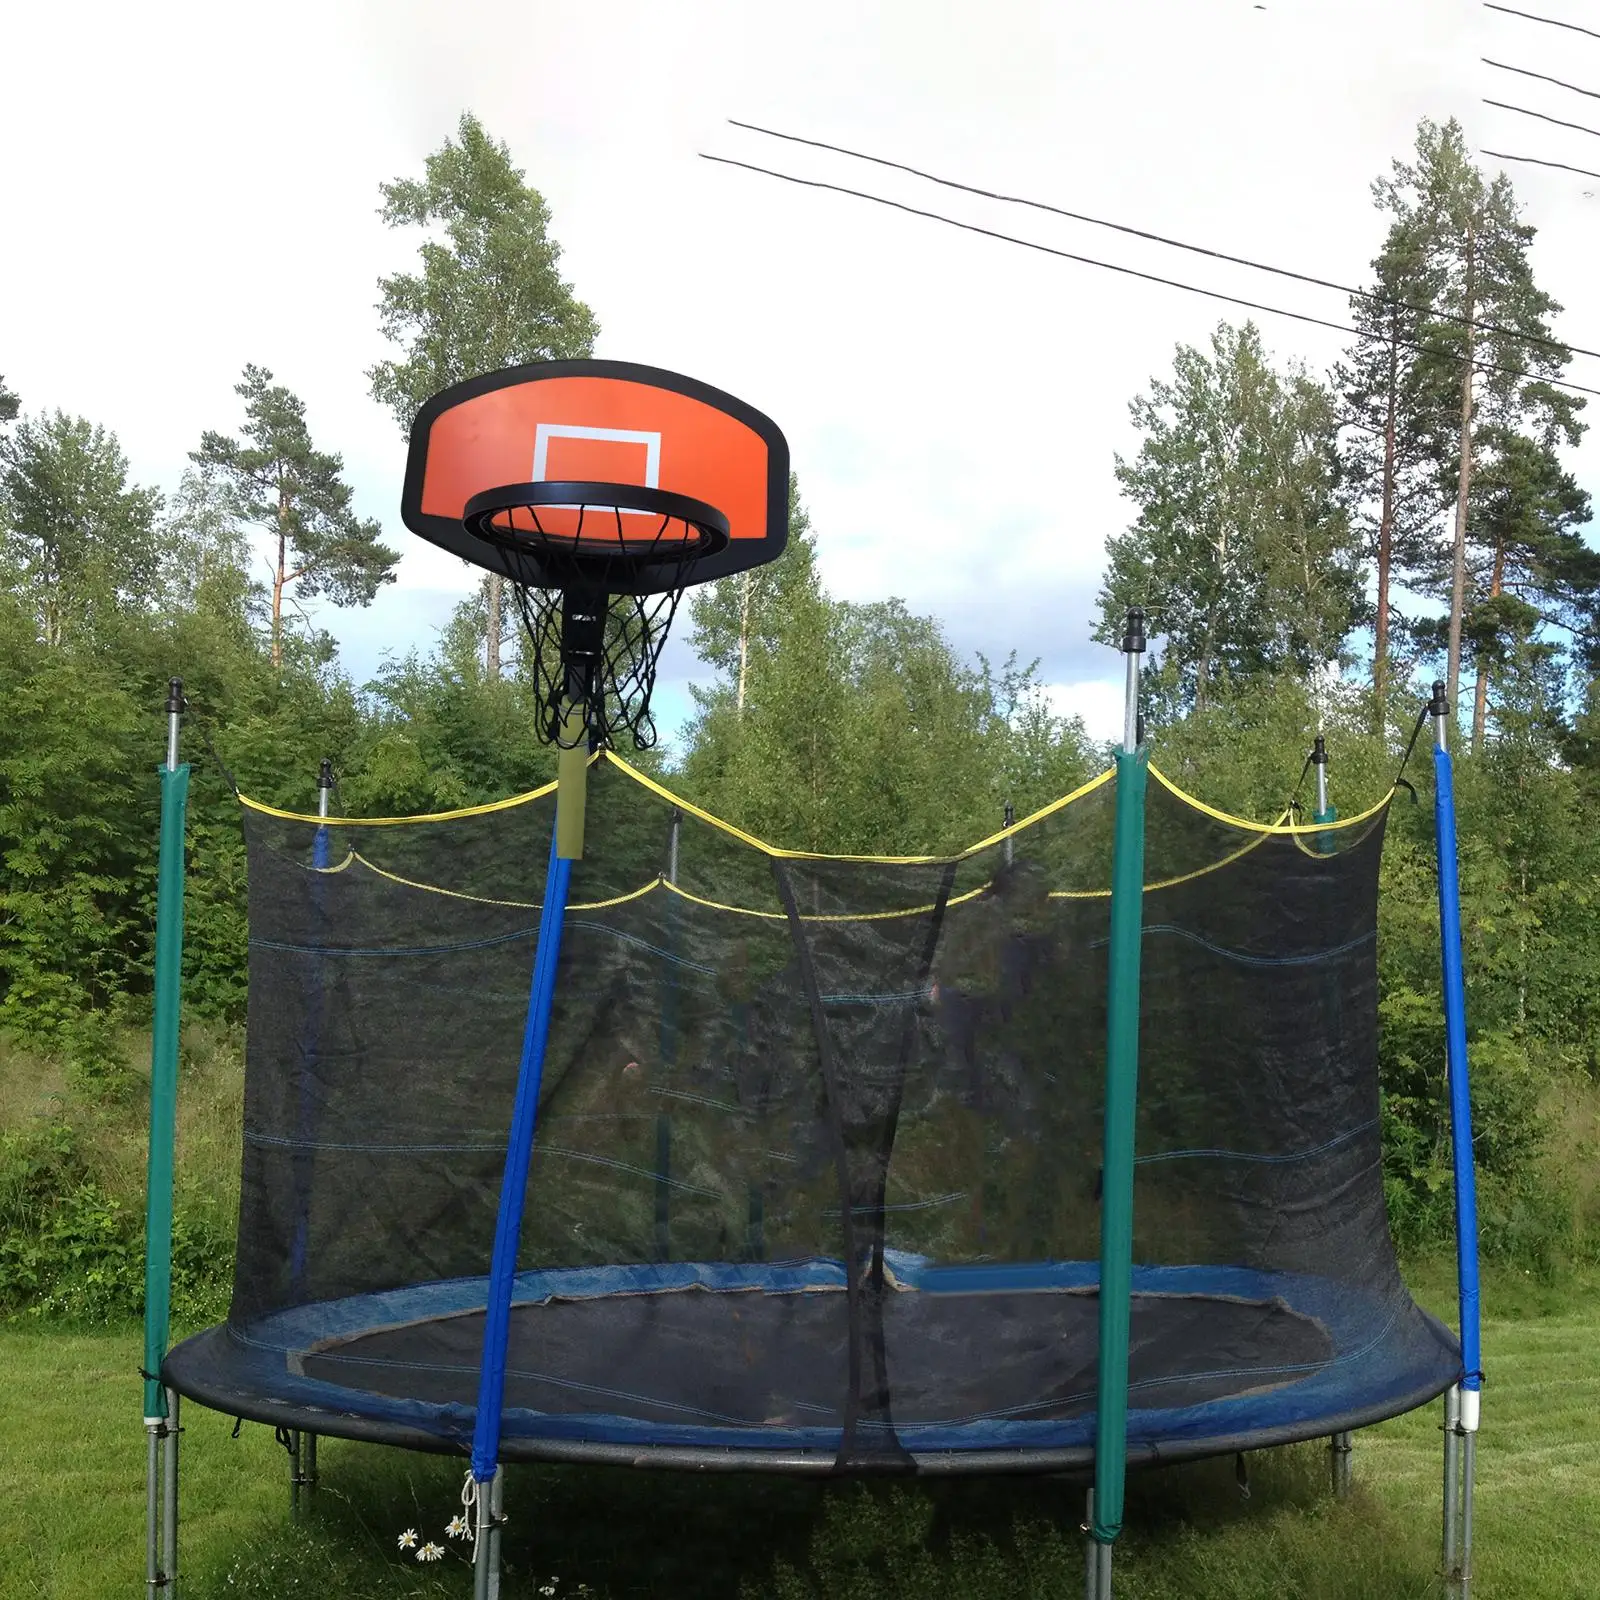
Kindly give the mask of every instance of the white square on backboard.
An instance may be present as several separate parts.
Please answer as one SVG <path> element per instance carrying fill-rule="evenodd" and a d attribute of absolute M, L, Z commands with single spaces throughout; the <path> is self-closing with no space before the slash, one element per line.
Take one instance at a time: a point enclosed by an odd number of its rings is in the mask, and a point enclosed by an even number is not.
<path fill-rule="evenodd" d="M 548 446 L 551 439 L 566 438 L 612 442 L 644 446 L 646 451 L 644 486 L 659 487 L 661 436 L 660 432 L 628 430 L 572 424 L 538 423 L 536 431 L 532 481 L 547 481 Z"/>

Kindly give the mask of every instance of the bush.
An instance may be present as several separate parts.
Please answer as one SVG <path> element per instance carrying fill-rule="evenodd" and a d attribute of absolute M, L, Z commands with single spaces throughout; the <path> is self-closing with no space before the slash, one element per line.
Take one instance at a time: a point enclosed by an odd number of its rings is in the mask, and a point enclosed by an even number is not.
<path fill-rule="evenodd" d="M 90 1172 L 73 1127 L 57 1121 L 26 1132 L 0 1135 L 0 1313 L 57 1317 L 76 1324 L 103 1325 L 142 1316 L 144 1307 L 144 1219 L 140 1211 L 109 1191 Z M 215 1321 L 225 1313 L 231 1280 L 232 1234 L 215 1206 L 186 1196 L 176 1209 L 173 1228 L 172 1307 L 178 1325 Z"/>

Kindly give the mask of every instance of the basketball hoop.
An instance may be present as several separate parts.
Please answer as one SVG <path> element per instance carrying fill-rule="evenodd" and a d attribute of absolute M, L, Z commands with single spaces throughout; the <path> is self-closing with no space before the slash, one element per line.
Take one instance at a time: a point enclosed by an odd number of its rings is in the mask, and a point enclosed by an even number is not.
<path fill-rule="evenodd" d="M 413 423 L 401 507 L 408 528 L 437 546 L 504 578 L 512 588 L 525 629 L 539 738 L 559 747 L 556 859 L 581 859 L 587 754 L 626 735 L 640 751 L 656 743 L 650 708 L 660 656 L 684 589 L 776 560 L 784 548 L 788 530 L 789 454 L 783 435 L 770 418 L 731 395 L 679 374 L 616 361 L 584 359 L 532 363 L 464 380 L 425 401 Z"/>
<path fill-rule="evenodd" d="M 649 710 L 657 663 L 682 594 L 702 560 L 727 548 L 729 521 L 717 508 L 690 496 L 641 485 L 565 480 L 510 484 L 483 491 L 469 498 L 461 520 L 469 533 L 489 547 L 490 570 L 500 570 L 512 587 L 527 635 L 542 738 L 562 748 L 612 743 L 625 732 L 639 751 L 653 747 L 657 733 Z"/>

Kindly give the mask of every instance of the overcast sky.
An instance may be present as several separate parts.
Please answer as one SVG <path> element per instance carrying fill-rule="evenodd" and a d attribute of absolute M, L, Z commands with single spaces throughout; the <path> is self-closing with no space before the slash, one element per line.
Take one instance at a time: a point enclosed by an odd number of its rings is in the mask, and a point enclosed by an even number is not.
<path fill-rule="evenodd" d="M 1344 282 L 1361 282 L 1382 235 L 1368 184 L 1410 148 L 1419 117 L 1459 117 L 1472 144 L 1600 170 L 1600 139 L 1482 105 L 1484 95 L 1600 127 L 1582 96 L 1482 65 L 1484 55 L 1600 90 L 1600 41 L 1453 0 L 1100 0 L 626 4 L 600 0 L 280 0 L 271 8 L 151 0 L 147 3 L 8 7 L 1 60 L 0 369 L 29 410 L 61 406 L 116 430 L 141 480 L 172 488 L 203 428 L 238 426 L 232 386 L 245 362 L 264 364 L 305 399 L 315 440 L 343 454 L 359 504 L 404 552 L 398 582 L 368 611 L 324 613 L 358 681 L 389 651 L 429 645 L 472 575 L 405 532 L 397 515 L 404 446 L 391 418 L 368 398 L 365 370 L 386 351 L 373 312 L 377 276 L 409 261 L 415 243 L 377 220 L 378 183 L 414 173 L 471 108 L 549 201 L 566 274 L 601 323 L 596 353 L 688 372 L 751 401 L 786 430 L 831 590 L 860 600 L 896 595 L 940 617 L 962 650 L 1039 659 L 1057 702 L 1108 735 L 1119 723 L 1116 659 L 1087 639 L 1105 537 L 1128 521 L 1113 478 L 1113 454 L 1133 448 L 1126 405 L 1184 342 L 1203 342 L 1226 306 L 700 160 L 706 150 L 876 191 L 1063 248 L 1340 320 L 1340 296 L 945 190 L 728 127 L 730 116 L 859 147 L 950 175 Z M 1542 284 L 1567 306 L 1559 331 L 1600 350 L 1600 179 L 1515 165 Z M 1260 318 L 1269 348 L 1323 369 L 1338 352 L 1338 335 L 1270 316 Z M 1600 29 L 1593 0 L 1525 0 L 1523 9 Z M 662 693 L 667 722 L 682 710 L 692 658 L 678 650 Z M 1600 445 L 1590 439 L 1573 460 L 1584 486 L 1600 495 Z M 1600 361 L 1578 360 L 1570 376 L 1600 388 Z"/>

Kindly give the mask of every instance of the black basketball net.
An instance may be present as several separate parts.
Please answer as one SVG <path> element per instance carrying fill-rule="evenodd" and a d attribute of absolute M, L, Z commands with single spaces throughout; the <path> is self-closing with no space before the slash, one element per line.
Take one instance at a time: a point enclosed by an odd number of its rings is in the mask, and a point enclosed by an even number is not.
<path fill-rule="evenodd" d="M 639 751 L 653 747 L 658 736 L 650 708 L 659 659 L 684 589 L 702 552 L 696 529 L 677 516 L 650 516 L 647 529 L 624 529 L 620 508 L 577 507 L 575 533 L 549 532 L 536 507 L 517 507 L 499 523 L 506 536 L 492 546 L 514 594 L 529 647 L 525 663 L 535 684 L 540 738 L 560 747 L 616 745 L 625 734 Z M 660 588 L 648 594 L 629 593 L 639 572 L 648 567 Z M 582 707 L 583 719 L 568 719 L 573 707 Z"/>
<path fill-rule="evenodd" d="M 528 661 L 538 702 L 538 731 L 543 740 L 567 749 L 586 740 L 616 746 L 620 734 L 630 735 L 635 749 L 646 750 L 656 744 L 657 732 L 650 706 L 660 655 L 683 588 L 646 596 L 616 595 L 608 597 L 603 648 L 584 701 L 584 726 L 572 732 L 567 725 L 569 670 L 562 651 L 564 591 L 534 588 L 512 581 L 530 652 Z"/>

